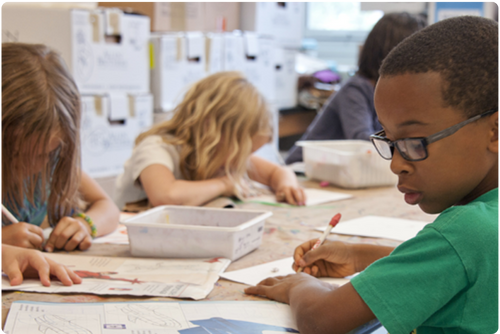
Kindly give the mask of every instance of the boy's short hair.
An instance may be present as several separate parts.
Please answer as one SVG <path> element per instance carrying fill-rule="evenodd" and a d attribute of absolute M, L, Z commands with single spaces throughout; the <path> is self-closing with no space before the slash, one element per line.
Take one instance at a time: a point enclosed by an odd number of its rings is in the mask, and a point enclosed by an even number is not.
<path fill-rule="evenodd" d="M 444 20 L 429 26 L 407 38 L 389 53 L 384 60 L 380 69 L 380 77 L 388 77 L 408 73 L 414 74 L 418 73 L 439 72 L 445 84 L 442 90 L 442 97 L 446 107 L 450 106 L 460 110 L 470 117 L 498 107 L 498 24 L 494 21 L 480 17 L 468 16 L 462 16 Z"/>

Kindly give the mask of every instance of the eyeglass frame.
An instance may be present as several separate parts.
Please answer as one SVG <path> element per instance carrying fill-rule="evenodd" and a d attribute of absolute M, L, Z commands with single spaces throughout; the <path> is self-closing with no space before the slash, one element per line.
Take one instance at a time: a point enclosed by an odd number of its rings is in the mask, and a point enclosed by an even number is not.
<path fill-rule="evenodd" d="M 429 136 L 425 137 L 416 137 L 404 138 L 393 141 L 382 135 L 385 134 L 385 130 L 382 130 L 370 136 L 370 140 L 375 147 L 380 156 L 386 160 L 392 160 L 394 153 L 394 146 L 403 158 L 408 161 L 420 161 L 424 160 L 429 157 L 427 146 L 432 143 L 447 137 L 455 133 L 461 128 L 467 125 L 484 117 L 498 112 L 498 108 L 494 108 L 483 113 L 472 117 L 466 120 L 447 128 Z M 397 143 L 405 140 L 420 140 L 423 148 L 425 152 L 425 157 L 418 159 L 412 159 L 406 158 L 404 153 L 402 153 Z M 391 150 L 391 158 L 386 158 L 381 154 L 379 150 L 375 144 L 374 140 L 378 140 L 386 142 Z"/>

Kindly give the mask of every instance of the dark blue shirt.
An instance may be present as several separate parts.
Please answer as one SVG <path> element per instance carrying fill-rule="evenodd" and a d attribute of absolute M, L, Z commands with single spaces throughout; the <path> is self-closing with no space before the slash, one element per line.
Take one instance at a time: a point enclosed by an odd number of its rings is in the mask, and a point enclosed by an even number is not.
<path fill-rule="evenodd" d="M 374 93 L 374 87 L 369 80 L 359 75 L 355 75 L 346 82 L 340 90 L 329 98 L 300 140 L 327 140 L 354 139 L 369 140 L 370 135 L 382 129 L 376 114 L 373 101 Z M 298 161 L 302 161 L 302 148 L 295 145 L 290 149 L 286 162 L 288 164 Z"/>

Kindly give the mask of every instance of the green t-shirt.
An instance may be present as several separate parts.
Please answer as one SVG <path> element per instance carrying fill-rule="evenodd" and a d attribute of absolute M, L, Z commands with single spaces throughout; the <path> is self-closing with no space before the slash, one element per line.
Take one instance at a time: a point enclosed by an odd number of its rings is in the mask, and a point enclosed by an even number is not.
<path fill-rule="evenodd" d="M 410 334 L 415 328 L 417 334 L 452 333 L 468 333 L 485 334 L 496 333 L 498 329 L 498 188 L 481 196 L 467 205 L 451 207 L 442 212 L 434 222 L 428 225 L 413 238 L 400 245 L 390 255 L 375 262 L 351 280 L 352 285 L 390 334 Z"/>

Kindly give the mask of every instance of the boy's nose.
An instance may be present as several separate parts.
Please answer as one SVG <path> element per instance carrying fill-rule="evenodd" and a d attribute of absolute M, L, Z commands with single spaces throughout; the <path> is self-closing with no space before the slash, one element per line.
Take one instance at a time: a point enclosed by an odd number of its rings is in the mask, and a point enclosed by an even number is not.
<path fill-rule="evenodd" d="M 397 175 L 405 174 L 409 174 L 413 171 L 413 167 L 411 163 L 403 158 L 397 149 L 395 149 L 393 153 L 393 158 L 392 156 L 390 167 L 392 172 Z"/>

